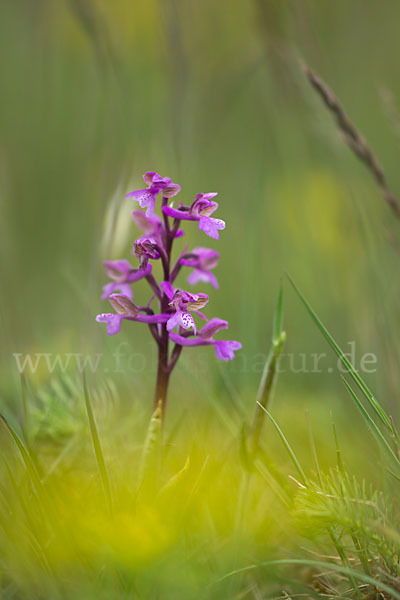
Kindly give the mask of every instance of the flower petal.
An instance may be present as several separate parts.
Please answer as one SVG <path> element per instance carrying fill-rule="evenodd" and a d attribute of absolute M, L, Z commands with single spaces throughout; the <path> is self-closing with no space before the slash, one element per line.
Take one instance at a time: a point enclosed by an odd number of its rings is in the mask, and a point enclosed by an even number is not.
<path fill-rule="evenodd" d="M 173 314 L 168 321 L 166 327 L 168 332 L 172 331 L 172 330 L 180 325 L 180 316 L 179 312 L 177 312 Z"/>
<path fill-rule="evenodd" d="M 207 322 L 207 323 L 199 332 L 199 336 L 206 338 L 210 338 L 214 335 L 221 330 L 228 329 L 229 325 L 227 321 L 216 318 L 214 318 Z"/>
<path fill-rule="evenodd" d="M 169 338 L 175 343 L 181 346 L 192 347 L 208 345 L 212 344 L 212 342 L 207 341 L 198 337 L 185 337 L 172 332 L 169 334 Z"/>
<path fill-rule="evenodd" d="M 143 175 L 143 179 L 148 186 L 152 186 L 150 185 L 152 184 L 154 179 L 162 179 L 160 175 L 158 173 L 154 172 L 147 172 Z"/>
<path fill-rule="evenodd" d="M 147 217 L 142 211 L 138 210 L 134 210 L 132 213 L 132 218 L 135 223 L 144 233 L 148 234 L 152 234 L 161 227 L 161 219 L 156 214 L 152 217 Z"/>
<path fill-rule="evenodd" d="M 188 276 L 187 281 L 192 285 L 194 285 L 200 281 L 210 283 L 218 290 L 218 283 L 214 274 L 207 270 L 199 269 L 194 269 L 192 273 Z"/>
<path fill-rule="evenodd" d="M 208 280 L 206 276 L 205 278 L 204 272 L 199 269 L 194 269 L 190 275 L 188 276 L 187 281 L 192 285 L 194 285 L 200 281 L 207 282 Z"/>
<path fill-rule="evenodd" d="M 129 283 L 124 283 L 113 282 L 106 284 L 103 288 L 103 294 L 101 297 L 102 300 L 107 299 L 112 293 L 119 292 L 131 300 L 133 299 L 133 292 Z"/>
<path fill-rule="evenodd" d="M 132 197 L 133 200 L 138 201 L 140 206 L 143 208 L 147 208 L 146 212 L 146 216 L 151 218 L 153 216 L 155 205 L 155 193 L 148 189 L 144 189 L 142 190 L 135 191 L 126 195 L 126 197 Z"/>
<path fill-rule="evenodd" d="M 180 220 L 190 220 L 195 221 L 198 219 L 197 218 L 189 214 L 189 211 L 187 211 L 176 209 L 171 206 L 165 206 L 162 208 L 162 212 L 166 215 Z"/>
<path fill-rule="evenodd" d="M 116 286 L 119 285 L 115 282 L 111 282 L 103 286 L 103 293 L 101 297 L 102 300 L 104 300 L 108 298 L 116 289 Z"/>
<path fill-rule="evenodd" d="M 219 239 L 219 235 L 218 230 L 223 230 L 225 227 L 225 222 L 222 220 L 209 217 L 205 216 L 201 216 L 199 220 L 199 229 L 201 230 L 209 236 L 215 239 Z"/>
<path fill-rule="evenodd" d="M 163 188 L 162 194 L 163 196 L 168 198 L 173 197 L 178 194 L 181 190 L 181 186 L 172 182 L 167 185 L 167 187 Z"/>
<path fill-rule="evenodd" d="M 193 329 L 196 334 L 196 328 L 194 320 L 192 316 L 189 312 L 183 311 L 178 311 L 173 314 L 167 323 L 167 329 L 170 333 L 174 328 L 180 326 L 185 329 L 193 328 Z"/>
<path fill-rule="evenodd" d="M 188 303 L 187 304 L 187 308 L 190 310 L 200 309 L 206 306 L 209 300 L 209 296 L 208 295 L 203 293 L 198 293 L 200 294 L 190 294 L 190 299 Z"/>
<path fill-rule="evenodd" d="M 121 327 L 121 323 L 125 316 L 118 314 L 110 313 L 98 314 L 95 321 L 100 322 L 105 322 L 107 326 L 107 335 L 113 335 L 119 333 Z"/>
<path fill-rule="evenodd" d="M 208 201 L 212 199 L 213 198 L 219 194 L 217 192 L 213 193 L 215 192 L 211 193 L 206 193 L 202 194 L 203 199 Z"/>
<path fill-rule="evenodd" d="M 221 360 L 228 361 L 234 359 L 234 351 L 241 349 L 242 347 L 241 343 L 234 341 L 215 341 L 214 345 L 216 357 Z"/>
<path fill-rule="evenodd" d="M 140 314 L 135 317 L 126 317 L 127 319 L 132 320 L 143 323 L 152 324 L 166 323 L 170 318 L 170 314 L 166 313 L 161 313 L 153 315 L 144 314 Z"/>
<path fill-rule="evenodd" d="M 176 313 L 180 315 L 180 324 L 184 329 L 188 329 L 192 328 L 195 334 L 196 332 L 196 327 L 195 322 L 192 316 L 189 312 L 183 311 L 178 311 L 178 313 Z"/>
<path fill-rule="evenodd" d="M 106 272 L 107 276 L 115 281 L 123 281 L 128 273 L 134 269 L 129 262 L 129 261 L 125 259 L 113 261 L 104 261 L 104 265 Z"/>
<path fill-rule="evenodd" d="M 163 291 L 166 295 L 169 300 L 173 300 L 172 299 L 174 295 L 174 290 L 170 282 L 166 281 L 162 281 L 164 282 L 161 282 L 161 287 Z"/>
<path fill-rule="evenodd" d="M 131 300 L 128 296 L 121 294 L 114 294 L 109 297 L 109 301 L 118 314 L 121 314 L 126 316 L 135 317 L 139 314 L 139 309 Z"/>

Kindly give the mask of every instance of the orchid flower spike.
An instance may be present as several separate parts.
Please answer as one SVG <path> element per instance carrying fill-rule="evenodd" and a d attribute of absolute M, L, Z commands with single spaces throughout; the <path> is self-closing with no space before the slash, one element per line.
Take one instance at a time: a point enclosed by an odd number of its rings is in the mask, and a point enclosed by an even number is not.
<path fill-rule="evenodd" d="M 151 171 L 143 175 L 146 188 L 131 192 L 127 196 L 138 202 L 143 210 L 132 210 L 132 219 L 141 232 L 134 242 L 132 253 L 137 262 L 135 267 L 126 259 L 106 261 L 104 265 L 109 281 L 103 288 L 102 299 L 108 299 L 114 312 L 98 314 L 95 320 L 106 325 L 107 334 L 111 336 L 120 332 L 123 320 L 143 323 L 147 325 L 158 347 L 159 358 L 154 403 L 154 407 L 161 407 L 161 412 L 165 411 L 167 391 L 170 375 L 184 347 L 213 346 L 217 358 L 225 361 L 233 359 L 235 353 L 242 345 L 236 341 L 219 339 L 219 332 L 228 328 L 228 322 L 215 318 L 209 319 L 200 311 L 209 304 L 209 296 L 204 293 L 192 293 L 172 286 L 184 268 L 191 269 L 186 281 L 193 285 L 200 283 L 210 283 L 214 288 L 218 288 L 218 282 L 213 272 L 218 263 L 219 253 L 215 250 L 198 246 L 188 253 L 186 247 L 172 264 L 174 240 L 184 235 L 181 224 L 187 221 L 197 222 L 199 229 L 211 238 L 219 239 L 219 232 L 225 228 L 225 222 L 212 216 L 218 208 L 218 203 L 214 200 L 216 193 L 198 194 L 191 205 L 178 204 L 178 208 L 174 208 L 172 201 L 168 206 L 168 200 L 178 194 L 182 188 L 168 177 L 161 177 L 158 173 Z M 133 302 L 132 286 L 141 280 L 149 285 L 151 291 L 150 298 L 145 306 L 139 306 Z M 195 315 L 206 322 L 199 331 L 196 327 Z M 157 196 L 162 197 L 159 215 L 155 212 Z M 159 265 L 153 268 L 153 261 L 158 261 Z M 174 345 L 170 352 L 171 341 Z M 157 277 L 161 270 L 163 275 Z"/>

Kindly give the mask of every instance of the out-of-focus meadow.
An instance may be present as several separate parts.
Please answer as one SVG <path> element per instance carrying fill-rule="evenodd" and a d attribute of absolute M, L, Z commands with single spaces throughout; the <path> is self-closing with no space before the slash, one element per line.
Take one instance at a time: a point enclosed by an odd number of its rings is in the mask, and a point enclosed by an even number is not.
<path fill-rule="evenodd" d="M 399 417 L 399 342 L 400 228 L 368 172 L 344 144 L 330 116 L 306 80 L 300 65 L 304 60 L 333 87 L 352 120 L 369 141 L 382 164 L 392 190 L 400 194 L 400 86 L 398 71 L 400 5 L 394 0 L 379 2 L 349 1 L 207 0 L 63 0 L 15 0 L 2 3 L 0 18 L 0 266 L 0 393 L 2 410 L 17 428 L 22 414 L 21 383 L 14 354 L 101 354 L 96 374 L 86 369 L 101 433 L 116 474 L 121 511 L 118 529 L 111 531 L 91 513 L 98 488 L 80 488 L 79 451 L 72 442 L 86 424 L 84 404 L 76 383 L 78 375 L 73 358 L 65 378 L 57 367 L 51 375 L 43 359 L 34 373 L 26 372 L 32 434 L 55 473 L 55 495 L 68 500 L 56 509 L 65 515 L 63 532 L 57 529 L 55 563 L 67 565 L 78 556 L 82 570 L 92 560 L 97 528 L 105 535 L 109 562 L 117 559 L 143 570 L 142 597 L 152 598 L 154 570 L 145 571 L 150 559 L 168 549 L 173 566 L 158 572 L 161 580 L 179 576 L 182 588 L 165 586 L 163 598 L 192 598 L 190 590 L 209 583 L 210 576 L 244 566 L 236 555 L 272 558 L 276 547 L 294 548 L 293 534 L 281 523 L 273 492 L 255 485 L 260 495 L 244 538 L 237 507 L 229 509 L 240 483 L 238 456 L 240 414 L 250 419 L 272 332 L 272 321 L 281 277 L 287 269 L 345 351 L 355 350 L 355 368 L 367 352 L 377 356 L 365 377 L 391 415 Z M 94 316 L 109 309 L 99 296 L 106 280 L 101 262 L 129 256 L 137 231 L 129 215 L 135 204 L 123 197 L 127 192 L 141 187 L 141 174 L 153 169 L 179 183 L 188 204 L 198 192 L 217 191 L 220 216 L 228 224 L 215 247 L 220 251 L 219 290 L 211 294 L 207 313 L 229 320 L 231 337 L 244 345 L 233 362 L 218 364 L 211 349 L 187 349 L 171 381 L 167 430 L 172 439 L 169 477 L 181 471 L 189 454 L 193 470 L 180 493 L 187 503 L 181 508 L 201 516 L 190 528 L 194 562 L 183 574 L 178 546 L 180 513 L 175 502 L 170 505 L 172 528 L 162 521 L 163 511 L 145 504 L 132 518 L 128 452 L 139 454 L 151 409 L 156 363 L 149 330 L 126 322 L 120 335 L 108 338 Z M 328 467 L 336 464 L 332 417 L 348 464 L 367 474 L 369 460 L 376 460 L 376 449 L 339 376 L 334 356 L 288 285 L 284 297 L 284 327 L 288 336 L 272 410 L 307 464 L 311 464 L 305 412 L 308 408 L 322 463 Z M 212 515 L 192 495 L 199 490 L 208 454 L 211 458 Z M 8 561 L 18 571 L 38 550 L 17 526 L 10 536 L 27 542 L 16 559 L 10 544 Z M 268 452 L 287 468 L 278 436 L 269 423 L 265 430 Z M 221 556 L 221 564 L 209 569 L 204 529 L 217 526 L 212 557 Z M 185 229 L 188 246 L 209 245 L 197 227 Z M 75 581 L 83 597 L 91 598 L 92 591 L 74 570 Z M 63 541 L 69 527 L 78 531 L 69 548 Z M 20 586 L 43 585 L 34 572 Z M 312 355 L 327 352 L 314 373 Z M 369 472 L 373 485 L 382 485 L 379 473 Z M 234 529 L 232 546 L 221 541 Z M 64 597 L 47 587 L 47 597 Z M 228 583 L 223 597 L 235 597 Z M 222 598 L 217 588 L 206 597 Z M 57 471 L 65 455 L 69 466 Z M 217 466 L 230 456 L 225 471 Z M 32 529 L 42 530 L 39 516 Z M 10 446 L 3 433 L 2 447 Z M 124 354 L 116 364 L 115 352 Z"/>

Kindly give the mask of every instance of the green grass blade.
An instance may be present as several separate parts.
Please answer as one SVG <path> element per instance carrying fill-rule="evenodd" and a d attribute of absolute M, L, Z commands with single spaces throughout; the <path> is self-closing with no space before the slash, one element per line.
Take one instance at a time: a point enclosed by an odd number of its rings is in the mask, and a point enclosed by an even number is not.
<path fill-rule="evenodd" d="M 91 402 L 87 386 L 85 373 L 83 373 L 83 387 L 85 403 L 93 446 L 96 459 L 101 480 L 106 501 L 107 508 L 110 514 L 112 513 L 112 497 L 110 484 L 103 453 L 94 416 Z"/>
<path fill-rule="evenodd" d="M 160 495 L 170 490 L 176 486 L 181 480 L 184 476 L 188 470 L 190 466 L 190 456 L 188 455 L 185 462 L 184 466 L 166 482 L 160 490 Z"/>
<path fill-rule="evenodd" d="M 273 337 L 273 344 L 279 345 L 283 329 L 283 282 L 281 281 L 278 299 L 277 305 L 274 318 Z"/>
<path fill-rule="evenodd" d="M 368 386 L 358 374 L 344 353 L 318 317 L 313 309 L 292 279 L 288 273 L 286 274 L 293 288 L 306 308 L 312 319 L 322 334 L 348 371 L 354 381 L 362 392 L 377 415 L 384 425 L 393 433 L 393 430 L 390 419 L 382 407 L 375 398 Z"/>
<path fill-rule="evenodd" d="M 311 451 L 315 468 L 318 478 L 319 483 L 322 489 L 324 488 L 321 470 L 316 449 L 312 428 L 310 414 L 307 409 L 306 413 L 309 435 L 309 439 Z"/>
<path fill-rule="evenodd" d="M 26 378 L 23 372 L 20 376 L 21 386 L 21 391 L 23 414 L 23 418 L 24 422 L 23 429 L 25 439 L 29 444 L 31 430 L 30 423 L 30 417 L 28 397 L 28 390 Z"/>
<path fill-rule="evenodd" d="M 347 390 L 359 409 L 368 427 L 378 442 L 389 455 L 395 462 L 400 467 L 400 460 L 396 455 L 388 442 L 379 428 L 375 422 L 371 417 L 357 396 L 343 376 L 342 378 L 343 382 Z"/>
<path fill-rule="evenodd" d="M 291 459 L 302 480 L 302 483 L 307 484 L 307 478 L 293 450 L 284 434 L 280 428 L 278 424 L 270 413 L 259 403 L 258 404 L 265 413 L 269 418 L 273 424 L 287 451 L 289 456 Z"/>
<path fill-rule="evenodd" d="M 335 572 L 358 580 L 371 586 L 373 590 L 377 589 L 387 594 L 396 600 L 400 600 L 400 592 L 387 584 L 380 581 L 362 572 L 347 568 L 343 566 L 327 562 L 303 559 L 283 559 L 279 560 L 266 561 L 261 563 L 249 565 L 230 572 L 225 575 L 216 582 L 220 582 L 230 577 L 257 569 L 264 568 L 284 566 L 292 566 L 294 565 L 305 566 L 322 571 Z"/>
<path fill-rule="evenodd" d="M 35 465 L 28 451 L 20 437 L 2 414 L 0 414 L 0 419 L 3 423 L 8 432 L 13 440 L 20 453 L 29 475 L 38 492 L 41 493 L 42 487 L 41 480 Z"/>
<path fill-rule="evenodd" d="M 260 459 L 256 459 L 254 463 L 255 468 L 261 476 L 266 482 L 276 496 L 288 510 L 290 506 L 290 501 L 288 496 L 286 492 L 271 472 L 265 463 Z"/>
<path fill-rule="evenodd" d="M 140 463 L 139 474 L 139 488 L 143 483 L 147 472 L 152 472 L 152 483 L 158 485 L 158 481 L 160 462 L 160 455 L 162 432 L 162 418 L 161 407 L 158 405 L 152 414 L 146 434 Z"/>
<path fill-rule="evenodd" d="M 332 428 L 335 442 L 337 461 L 337 463 L 339 471 L 346 480 L 346 475 L 343 462 L 340 448 L 337 433 L 335 424 L 333 420 L 332 421 Z"/>

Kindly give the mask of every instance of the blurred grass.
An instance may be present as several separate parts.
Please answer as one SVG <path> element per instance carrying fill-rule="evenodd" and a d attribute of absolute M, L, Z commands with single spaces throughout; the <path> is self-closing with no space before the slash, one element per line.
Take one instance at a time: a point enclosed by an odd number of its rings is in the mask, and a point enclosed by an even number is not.
<path fill-rule="evenodd" d="M 48 426 L 40 426 L 28 447 L 10 424 L 8 437 L 1 435 L 1 450 L 7 466 L 0 471 L 0 565 L 2 592 L 4 598 L 167 598 L 203 599 L 247 597 L 278 597 L 282 589 L 292 593 L 306 592 L 308 597 L 357 597 L 357 583 L 370 585 L 369 590 L 395 591 L 389 597 L 398 598 L 398 503 L 396 499 L 397 480 L 385 478 L 381 467 L 371 473 L 370 461 L 356 437 L 335 442 L 333 434 L 330 449 L 326 445 L 327 429 L 320 420 L 314 428 L 319 467 L 318 476 L 311 450 L 304 442 L 306 423 L 292 414 L 289 423 L 282 412 L 283 434 L 275 431 L 274 424 L 266 423 L 262 441 L 263 452 L 253 466 L 246 464 L 240 449 L 241 424 L 231 407 L 222 408 L 219 419 L 200 406 L 181 422 L 182 429 L 166 439 L 158 474 L 153 468 L 140 474 L 146 417 L 135 411 L 122 420 L 115 409 L 111 415 L 103 410 L 101 390 L 94 388 L 93 407 L 97 424 L 95 438 L 99 433 L 113 502 L 112 515 L 104 503 L 103 476 L 99 476 L 97 441 L 94 445 L 92 419 L 54 441 Z M 358 452 L 356 476 L 349 468 L 348 453 Z M 247 489 L 242 490 L 241 483 L 246 472 L 250 477 Z M 303 481 L 298 483 L 295 467 L 300 469 Z M 83 392 L 75 400 L 84 406 Z M 337 447 L 342 457 L 336 466 Z M 33 427 L 37 423 L 34 411 L 31 416 Z M 229 416 L 236 425 L 230 427 Z"/>

